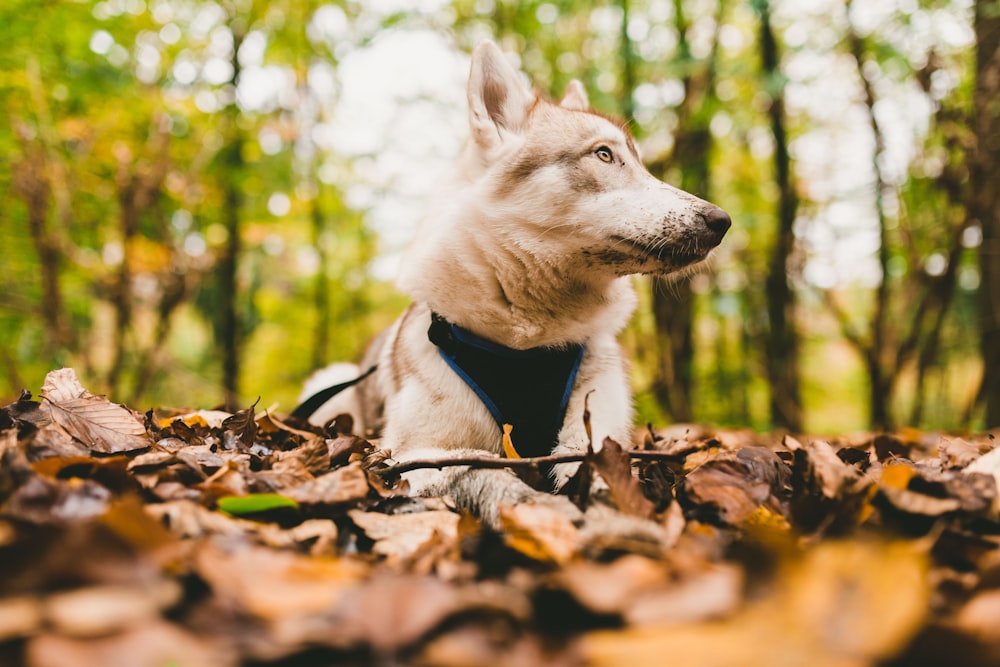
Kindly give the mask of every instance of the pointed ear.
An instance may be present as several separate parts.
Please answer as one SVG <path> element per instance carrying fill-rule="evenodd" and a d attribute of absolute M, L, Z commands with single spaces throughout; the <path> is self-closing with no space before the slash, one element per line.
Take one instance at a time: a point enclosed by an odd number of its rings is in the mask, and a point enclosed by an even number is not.
<path fill-rule="evenodd" d="M 573 79 L 568 83 L 564 96 L 560 102 L 560 106 L 567 109 L 577 111 L 587 111 L 589 108 L 589 98 L 583 85 L 579 80 Z"/>
<path fill-rule="evenodd" d="M 492 42 L 487 41 L 479 45 L 473 53 L 468 89 L 470 124 L 473 138 L 480 147 L 489 149 L 502 143 L 506 133 L 516 134 L 523 129 L 529 112 L 535 100 L 534 94 L 525 87 L 518 72 L 509 64 L 497 46 Z"/>

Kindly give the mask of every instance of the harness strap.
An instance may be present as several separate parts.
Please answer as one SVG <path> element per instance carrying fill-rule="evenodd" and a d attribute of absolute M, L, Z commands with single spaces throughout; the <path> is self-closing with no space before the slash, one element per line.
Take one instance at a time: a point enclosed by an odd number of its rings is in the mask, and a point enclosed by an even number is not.
<path fill-rule="evenodd" d="M 438 347 L 443 359 L 477 396 L 488 410 L 501 431 L 505 423 L 514 426 L 511 435 L 517 453 L 522 456 L 540 456 L 548 454 L 556 444 L 585 348 L 580 344 L 563 347 L 539 347 L 522 350 L 513 349 L 481 337 L 433 313 L 428 335 L 429 340 Z"/>
<path fill-rule="evenodd" d="M 361 375 L 351 380 L 328 387 L 314 394 L 305 400 L 292 411 L 291 416 L 307 420 L 324 404 L 333 397 L 346 389 L 359 383 L 371 375 L 377 369 L 377 365 L 373 365 Z"/>

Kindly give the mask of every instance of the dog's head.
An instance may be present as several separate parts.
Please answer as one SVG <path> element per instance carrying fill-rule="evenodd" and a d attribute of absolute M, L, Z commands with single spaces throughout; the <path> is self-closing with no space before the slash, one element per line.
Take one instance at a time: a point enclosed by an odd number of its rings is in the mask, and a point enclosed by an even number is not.
<path fill-rule="evenodd" d="M 575 257 L 583 268 L 607 270 L 617 275 L 640 273 L 668 273 L 701 261 L 719 244 L 731 224 L 730 217 L 718 207 L 654 178 L 643 165 L 632 139 L 622 123 L 590 111 L 588 97 L 580 81 L 571 81 L 560 103 L 546 101 L 526 88 L 517 72 L 492 42 L 483 43 L 474 51 L 468 89 L 471 140 L 466 157 L 466 177 L 482 207 L 482 214 L 493 220 L 507 238 L 537 256 Z"/>

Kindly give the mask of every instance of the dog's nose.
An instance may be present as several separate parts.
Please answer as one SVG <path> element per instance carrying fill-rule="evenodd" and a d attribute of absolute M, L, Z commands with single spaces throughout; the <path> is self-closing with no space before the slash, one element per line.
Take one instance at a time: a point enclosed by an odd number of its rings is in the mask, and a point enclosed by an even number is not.
<path fill-rule="evenodd" d="M 731 217 L 722 209 L 713 205 L 702 212 L 702 216 L 708 228 L 720 238 L 727 232 L 731 225 Z"/>

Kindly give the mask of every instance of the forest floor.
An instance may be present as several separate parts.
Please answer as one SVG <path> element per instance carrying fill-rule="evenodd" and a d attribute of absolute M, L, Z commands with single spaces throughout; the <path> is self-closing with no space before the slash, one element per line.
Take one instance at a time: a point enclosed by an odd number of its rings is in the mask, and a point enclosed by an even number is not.
<path fill-rule="evenodd" d="M 526 504 L 500 508 L 498 530 L 455 510 L 449 498 L 409 498 L 398 483 L 391 456 L 350 433 L 346 420 L 316 430 L 252 406 L 239 412 L 152 410 L 143 415 L 85 391 L 70 368 L 48 374 L 38 401 L 26 394 L 0 412 L 0 665 L 66 666 L 393 665 L 792 665 L 1000 665 L 1000 452 L 993 433 L 959 437 L 913 431 L 820 438 L 690 426 L 646 429 L 623 448 L 610 441 L 586 457 L 569 493 L 583 517 L 575 521 L 548 505 Z M 600 475 L 608 487 L 599 499 L 589 497 L 587 475 Z"/>

